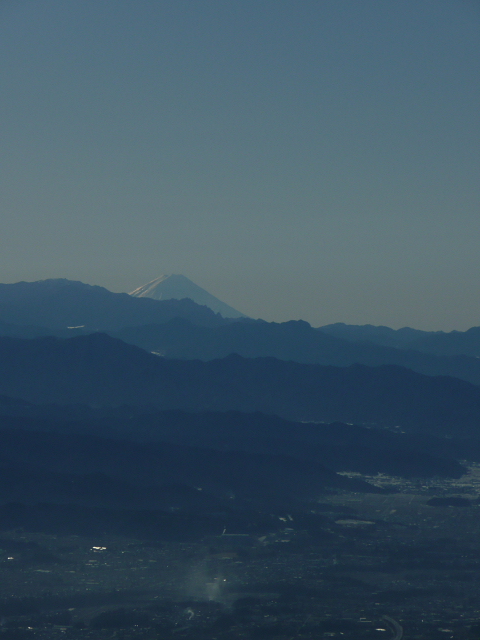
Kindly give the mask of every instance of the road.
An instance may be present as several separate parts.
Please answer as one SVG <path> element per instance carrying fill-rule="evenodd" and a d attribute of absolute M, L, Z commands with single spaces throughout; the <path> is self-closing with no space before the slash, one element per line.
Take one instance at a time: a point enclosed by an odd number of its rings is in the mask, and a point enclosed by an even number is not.
<path fill-rule="evenodd" d="M 402 627 L 397 621 L 390 617 L 384 614 L 383 618 L 385 621 L 389 623 L 392 628 L 393 632 L 394 630 L 394 635 L 391 640 L 402 640 L 403 636 L 403 629 Z"/>

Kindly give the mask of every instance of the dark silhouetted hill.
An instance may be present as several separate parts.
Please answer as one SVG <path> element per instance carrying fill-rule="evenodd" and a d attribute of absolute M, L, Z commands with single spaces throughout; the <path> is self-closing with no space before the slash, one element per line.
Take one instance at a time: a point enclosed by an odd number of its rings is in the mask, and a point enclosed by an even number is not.
<path fill-rule="evenodd" d="M 27 411 L 17 404 L 17 416 L 10 411 L 0 416 L 0 428 L 34 431 L 52 431 L 65 434 L 75 434 L 144 443 L 169 443 L 175 445 L 211 449 L 221 452 L 241 452 L 254 454 L 287 456 L 324 465 L 333 471 L 353 471 L 373 475 L 379 473 L 407 477 L 429 477 L 434 476 L 459 477 L 466 471 L 454 458 L 477 460 L 480 455 L 480 444 L 471 440 L 467 443 L 426 434 L 420 435 L 354 425 L 292 422 L 274 416 L 257 413 L 249 414 L 231 411 L 222 413 L 216 412 L 189 413 L 177 411 L 145 413 L 128 407 L 99 411 L 86 408 L 82 416 L 77 407 L 45 407 L 30 404 Z"/>
<path fill-rule="evenodd" d="M 251 322 L 236 322 L 217 327 L 207 327 L 195 326 L 185 320 L 177 318 L 165 324 L 125 328 L 112 334 L 127 342 L 169 358 L 212 360 L 223 358 L 234 352 L 246 358 L 271 357 L 294 362 L 339 366 L 347 366 L 357 363 L 375 367 L 384 364 L 396 364 L 427 375 L 446 375 L 456 377 L 480 385 L 480 359 L 463 356 L 439 356 L 365 342 L 355 342 L 330 335 L 315 329 L 303 321 L 292 321 L 283 323 Z"/>
<path fill-rule="evenodd" d="M 0 284 L 0 318 L 2 323 L 43 327 L 53 330 L 65 330 L 69 327 L 79 327 L 89 331 L 121 329 L 121 327 L 165 322 L 176 317 L 186 318 L 194 323 L 213 326 L 225 322 L 223 318 L 205 306 L 201 306 L 188 299 L 159 301 L 148 298 L 137 298 L 124 293 L 113 293 L 104 288 L 64 279 L 51 279 L 35 282 L 22 282 L 11 284 Z"/>
<path fill-rule="evenodd" d="M 0 455 L 0 501 L 7 496 L 16 500 L 74 502 L 98 506 L 111 506 L 154 508 L 206 508 L 233 495 L 242 500 L 307 501 L 315 499 L 326 487 L 357 491 L 377 491 L 373 487 L 362 481 L 344 477 L 314 460 L 300 460 L 288 455 L 230 450 L 222 451 L 163 442 L 136 443 L 118 439 L 107 439 L 92 435 L 22 430 L 18 429 L 0 429 L 2 448 Z"/>
<path fill-rule="evenodd" d="M 352 342 L 369 342 L 374 344 L 418 351 L 438 356 L 454 356 L 463 355 L 478 358 L 480 357 L 480 327 L 473 327 L 465 331 L 453 331 L 449 332 L 437 331 L 433 332 L 416 330 L 408 327 L 396 330 L 384 326 L 362 325 L 349 325 L 341 323 L 322 326 L 319 330 L 332 336 L 348 340 Z"/>
<path fill-rule="evenodd" d="M 399 348 L 402 349 L 411 347 L 412 342 L 434 334 L 436 332 L 423 331 L 406 327 L 396 330 L 386 326 L 364 325 L 351 325 L 339 322 L 333 324 L 321 326 L 318 330 L 333 336 L 353 342 L 368 342 L 383 346 Z"/>
<path fill-rule="evenodd" d="M 480 331 L 446 334 L 422 332 L 407 328 L 395 331 L 386 327 L 331 325 L 319 330 L 302 321 L 275 323 L 245 319 L 238 321 L 226 320 L 205 306 L 200 306 L 188 299 L 157 300 L 114 293 L 100 287 L 62 279 L 0 285 L 0 335 L 25 338 L 53 335 L 63 337 L 86 334 L 101 330 L 147 350 L 172 359 L 221 359 L 233 353 L 249 358 L 268 357 L 305 363 L 339 366 L 347 366 L 356 363 L 372 366 L 396 364 L 427 375 L 448 375 L 480 385 L 480 359 L 465 355 L 451 355 L 461 347 L 453 344 L 463 342 L 472 349 Z M 446 346 L 428 346 L 432 340 L 449 342 Z M 450 351 L 447 355 L 427 353 L 428 350 Z M 414 350 L 408 345 L 417 345 L 419 350 Z"/>
<path fill-rule="evenodd" d="M 411 348 L 416 349 L 423 352 L 430 353 L 440 356 L 449 356 L 458 354 L 462 354 L 475 357 L 480 359 L 480 327 L 473 327 L 464 332 L 456 331 L 445 333 L 440 332 L 418 338 L 411 343 Z"/>
<path fill-rule="evenodd" d="M 28 325 L 18 325 L 4 322 L 0 320 L 0 336 L 24 338 L 32 338 L 53 335 L 58 333 L 47 328 Z"/>
<path fill-rule="evenodd" d="M 246 359 L 236 355 L 210 362 L 169 360 L 156 356 L 103 334 L 93 334 L 69 339 L 41 338 L 30 340 L 0 338 L 0 394 L 38 403 L 87 404 L 94 406 L 120 406 L 124 404 L 162 409 L 261 412 L 278 415 L 291 420 L 366 423 L 453 434 L 461 433 L 476 434 L 480 425 L 480 388 L 455 378 L 425 376 L 401 367 L 389 365 L 374 367 L 355 365 L 341 368 L 283 361 L 272 358 Z"/>

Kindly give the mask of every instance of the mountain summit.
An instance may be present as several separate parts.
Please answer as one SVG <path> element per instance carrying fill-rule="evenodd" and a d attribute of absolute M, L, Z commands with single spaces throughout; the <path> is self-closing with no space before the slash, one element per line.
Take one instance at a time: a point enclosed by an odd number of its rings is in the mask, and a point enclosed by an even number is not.
<path fill-rule="evenodd" d="M 143 297 L 152 298 L 157 300 L 178 299 L 188 298 L 200 305 L 204 305 L 226 318 L 233 318 L 246 317 L 245 315 L 220 300 L 184 276 L 179 274 L 173 274 L 169 275 L 162 275 L 148 283 L 139 287 L 129 294 L 135 297 Z"/>

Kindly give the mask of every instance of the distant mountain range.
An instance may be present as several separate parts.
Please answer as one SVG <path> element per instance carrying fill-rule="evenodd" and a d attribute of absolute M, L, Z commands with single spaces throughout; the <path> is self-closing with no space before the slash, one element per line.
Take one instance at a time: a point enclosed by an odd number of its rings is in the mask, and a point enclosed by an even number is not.
<path fill-rule="evenodd" d="M 388 492 L 370 479 L 379 473 L 408 478 L 460 478 L 467 470 L 462 460 L 480 462 L 480 387 L 480 363 L 474 356 L 480 329 L 447 334 L 381 327 L 333 325 L 317 329 L 302 321 L 275 323 L 249 319 L 215 299 L 182 276 L 162 277 L 130 295 L 63 279 L 0 286 L 0 528 L 75 533 L 109 532 L 162 540 L 195 540 L 227 530 L 250 534 L 283 531 L 287 512 L 314 537 L 332 536 L 332 516 L 316 513 L 322 492 Z M 367 478 L 351 477 L 351 473 L 367 474 Z"/>
<path fill-rule="evenodd" d="M 465 471 L 462 466 L 452 461 L 452 456 L 472 460 L 480 460 L 480 440 L 443 439 L 429 434 L 410 434 L 397 430 L 388 430 L 341 423 L 299 423 L 260 413 L 220 412 L 144 411 L 130 407 L 92 409 L 76 406 L 42 405 L 12 406 L 0 400 L 0 423 L 4 428 L 41 431 L 47 430 L 68 435 L 74 434 L 132 441 L 139 443 L 164 443 L 223 451 L 284 456 L 320 463 L 334 471 L 353 471 L 375 475 L 380 472 L 396 476 L 444 476 L 459 477 Z"/>
<path fill-rule="evenodd" d="M 395 331 L 387 327 L 357 326 L 337 324 L 314 329 L 306 322 L 269 323 L 245 318 L 228 318 L 188 299 L 156 300 L 146 297 L 111 292 L 104 288 L 62 279 L 0 285 L 0 335 L 24 338 L 47 336 L 67 337 L 102 331 L 148 351 L 173 359 L 200 359 L 204 361 L 223 358 L 230 354 L 236 353 L 246 358 L 268 357 L 308 364 L 334 365 L 342 367 L 357 363 L 372 366 L 395 364 L 426 375 L 448 375 L 480 385 L 480 335 L 480 327 L 461 333 L 423 332 L 408 328 Z M 171 276 L 154 286 L 166 286 L 184 276 Z"/>
<path fill-rule="evenodd" d="M 179 274 L 172 274 L 170 275 L 163 275 L 148 283 L 139 287 L 130 293 L 131 296 L 138 297 L 148 297 L 156 300 L 181 299 L 187 298 L 195 302 L 200 305 L 204 305 L 226 318 L 233 318 L 246 317 L 245 315 L 220 300 L 184 276 Z"/>
<path fill-rule="evenodd" d="M 179 317 L 161 325 L 129 327 L 110 333 L 124 341 L 169 358 L 212 360 L 236 353 L 246 358 L 269 357 L 302 363 L 331 365 L 343 367 L 357 363 L 372 366 L 387 364 L 396 364 L 427 375 L 446 375 L 456 377 L 480 385 L 480 360 L 474 357 L 459 355 L 439 356 L 414 350 L 391 347 L 364 341 L 354 342 L 313 328 L 305 321 L 293 321 L 282 323 L 268 323 L 263 321 L 235 322 L 215 327 L 199 327 Z"/>
<path fill-rule="evenodd" d="M 419 351 L 441 356 L 464 355 L 480 358 L 480 327 L 473 327 L 464 332 L 458 331 L 445 332 L 441 331 L 422 331 L 407 327 L 396 330 L 384 326 L 362 325 L 348 325 L 341 322 L 320 327 L 321 331 L 330 335 L 354 342 L 369 342 L 379 345 Z"/>
<path fill-rule="evenodd" d="M 225 320 L 206 306 L 201 306 L 188 299 L 159 301 L 146 297 L 134 297 L 124 293 L 113 293 L 102 287 L 88 285 L 80 282 L 63 279 L 51 279 L 35 282 L 21 282 L 13 284 L 0 284 L 0 320 L 4 325 L 20 325 L 28 327 L 25 331 L 30 334 L 53 331 L 91 331 L 119 329 L 126 326 L 160 323 L 179 317 L 187 319 L 198 325 L 211 326 L 222 324 Z M 12 334 L 12 327 L 6 329 Z"/>
<path fill-rule="evenodd" d="M 386 326 L 364 325 L 351 325 L 339 322 L 334 324 L 324 325 L 318 329 L 323 332 L 336 337 L 348 340 L 352 342 L 368 342 L 383 346 L 398 348 L 402 349 L 407 348 L 411 348 L 411 344 L 420 339 L 433 334 L 434 332 L 423 331 L 406 327 L 396 330 Z"/>
<path fill-rule="evenodd" d="M 190 411 L 216 410 L 260 411 L 299 421 L 335 421 L 392 426 L 400 425 L 406 429 L 452 435 L 464 434 L 478 435 L 480 427 L 480 388 L 455 378 L 424 376 L 405 368 L 391 365 L 372 367 L 361 365 L 334 367 L 282 361 L 272 358 L 245 359 L 236 355 L 210 362 L 169 360 L 154 355 L 103 334 L 92 334 L 64 340 L 50 337 L 27 340 L 0 337 L 0 394 L 39 403 L 84 404 L 103 406 L 128 404 L 159 409 L 180 409 Z"/>

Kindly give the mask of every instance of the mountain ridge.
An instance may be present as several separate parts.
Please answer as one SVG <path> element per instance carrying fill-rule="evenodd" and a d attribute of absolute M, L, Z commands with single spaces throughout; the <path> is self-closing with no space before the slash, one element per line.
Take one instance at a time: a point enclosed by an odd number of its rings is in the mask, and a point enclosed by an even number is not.
<path fill-rule="evenodd" d="M 155 279 L 133 290 L 129 295 L 136 297 L 148 297 L 156 300 L 177 299 L 189 298 L 198 304 L 207 306 L 216 313 L 220 313 L 224 318 L 245 318 L 245 315 L 217 298 L 204 289 L 200 287 L 185 276 L 178 274 L 171 274 L 167 275 L 162 275 Z"/>
<path fill-rule="evenodd" d="M 247 358 L 270 357 L 307 364 L 346 366 L 357 363 L 373 366 L 385 364 L 396 364 L 427 375 L 446 375 L 456 377 L 480 386 L 480 359 L 461 355 L 439 356 L 410 349 L 404 349 L 366 342 L 355 342 L 312 328 L 305 320 L 277 323 L 261 321 L 235 322 L 216 327 L 205 327 L 195 326 L 183 319 L 176 318 L 164 324 L 141 327 L 127 327 L 110 334 L 129 343 L 173 359 L 199 359 L 205 361 L 223 358 L 233 352 Z"/>
<path fill-rule="evenodd" d="M 453 330 L 449 332 L 441 331 L 425 331 L 405 327 L 395 330 L 385 326 L 368 325 L 351 325 L 339 322 L 317 328 L 322 332 L 354 342 L 368 342 L 383 346 L 389 346 L 404 349 L 408 349 L 439 356 L 463 355 L 480 358 L 480 327 L 475 326 L 463 331 Z"/>
<path fill-rule="evenodd" d="M 272 358 L 247 359 L 234 354 L 223 359 L 204 362 L 197 360 L 170 360 L 156 356 L 104 334 L 93 334 L 66 339 L 48 338 L 29 339 L 0 338 L 0 394 L 38 403 L 85 404 L 98 407 L 128 405 L 161 409 L 178 409 L 190 411 L 216 410 L 259 411 L 297 421 L 350 422 L 357 424 L 374 424 L 447 434 L 478 434 L 480 427 L 480 388 L 456 378 L 425 376 L 396 365 L 373 367 L 356 364 L 344 368 L 282 361 Z"/>
<path fill-rule="evenodd" d="M 43 327 L 54 330 L 66 330 L 70 327 L 94 331 L 119 329 L 125 326 L 165 322 L 174 317 L 182 317 L 190 320 L 194 323 L 209 325 L 221 324 L 228 321 L 205 306 L 198 305 L 190 299 L 176 300 L 172 299 L 160 301 L 149 298 L 137 298 L 125 293 L 114 293 L 103 287 L 62 279 L 49 279 L 43 281 L 0 284 L 0 320 L 5 324 Z"/>

